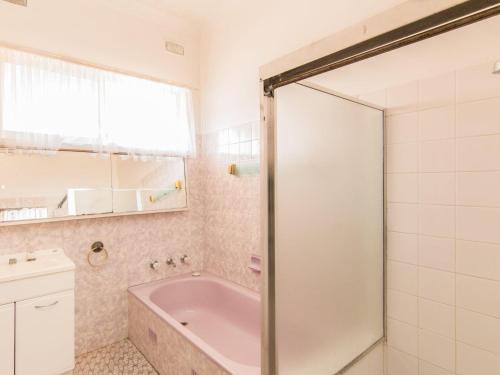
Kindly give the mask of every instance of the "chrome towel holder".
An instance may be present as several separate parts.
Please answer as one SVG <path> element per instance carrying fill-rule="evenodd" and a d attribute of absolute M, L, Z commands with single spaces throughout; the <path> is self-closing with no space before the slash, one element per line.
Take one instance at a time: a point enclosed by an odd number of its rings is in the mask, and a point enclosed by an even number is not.
<path fill-rule="evenodd" d="M 103 266 L 103 265 L 107 263 L 109 256 L 108 252 L 104 246 L 103 242 L 99 241 L 95 241 L 91 246 L 89 251 L 87 255 L 87 260 L 90 266 L 95 267 Z M 98 254 L 102 254 L 103 258 L 100 262 L 96 262 L 96 261 L 92 259 Z"/>

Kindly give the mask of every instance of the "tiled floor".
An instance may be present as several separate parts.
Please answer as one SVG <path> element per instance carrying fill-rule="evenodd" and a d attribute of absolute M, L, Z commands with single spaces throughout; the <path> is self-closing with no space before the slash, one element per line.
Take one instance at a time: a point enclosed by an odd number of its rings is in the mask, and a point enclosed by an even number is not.
<path fill-rule="evenodd" d="M 95 351 L 77 357 L 74 375 L 159 375 L 132 343 L 127 339 Z"/>

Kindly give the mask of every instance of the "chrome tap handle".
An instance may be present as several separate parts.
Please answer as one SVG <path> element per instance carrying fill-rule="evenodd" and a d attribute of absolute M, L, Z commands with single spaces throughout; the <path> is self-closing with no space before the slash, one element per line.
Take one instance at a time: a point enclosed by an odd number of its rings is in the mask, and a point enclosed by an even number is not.
<path fill-rule="evenodd" d="M 166 264 L 173 267 L 176 267 L 176 264 L 172 257 L 170 257 L 166 260 Z"/>
<path fill-rule="evenodd" d="M 189 256 L 185 254 L 180 257 L 180 261 L 184 264 L 188 263 L 187 260 L 189 257 Z"/>
<path fill-rule="evenodd" d="M 151 270 L 152 269 L 156 271 L 159 269 L 160 265 L 160 263 L 156 260 L 152 261 L 150 263 Z"/>

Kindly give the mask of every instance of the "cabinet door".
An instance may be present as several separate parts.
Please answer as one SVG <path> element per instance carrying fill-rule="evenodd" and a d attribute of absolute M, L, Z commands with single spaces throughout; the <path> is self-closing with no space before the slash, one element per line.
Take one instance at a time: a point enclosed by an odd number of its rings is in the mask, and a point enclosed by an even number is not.
<path fill-rule="evenodd" d="M 15 322 L 14 313 L 14 304 L 0 305 L 0 374 L 14 375 L 14 326 Z"/>
<path fill-rule="evenodd" d="M 74 365 L 74 291 L 68 291 L 16 303 L 16 375 L 57 375 L 73 369 Z"/>

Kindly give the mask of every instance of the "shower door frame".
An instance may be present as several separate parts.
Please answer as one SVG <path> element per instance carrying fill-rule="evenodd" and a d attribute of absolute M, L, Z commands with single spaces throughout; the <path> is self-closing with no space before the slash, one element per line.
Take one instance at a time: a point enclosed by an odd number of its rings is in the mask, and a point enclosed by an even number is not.
<path fill-rule="evenodd" d="M 500 14 L 500 0 L 468 0 L 461 3 L 348 47 L 261 81 L 261 180 L 261 206 L 262 240 L 263 258 L 262 291 L 262 316 L 261 375 L 275 375 L 277 370 L 276 350 L 275 301 L 275 187 L 276 131 L 274 90 L 279 87 L 298 82 L 308 78 L 418 42 Z M 340 375 L 360 360 L 375 346 L 386 338 L 386 237 L 385 233 L 386 219 L 385 211 L 386 203 L 384 186 L 384 284 L 383 288 L 384 300 L 384 336 L 347 365 L 335 375 Z"/>

